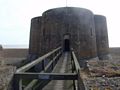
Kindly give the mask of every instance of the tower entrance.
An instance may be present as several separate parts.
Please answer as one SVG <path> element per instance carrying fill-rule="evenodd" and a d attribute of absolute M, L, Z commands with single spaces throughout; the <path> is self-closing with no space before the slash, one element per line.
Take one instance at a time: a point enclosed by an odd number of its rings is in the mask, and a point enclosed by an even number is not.
<path fill-rule="evenodd" d="M 70 38 L 69 34 L 65 34 L 64 36 L 63 47 L 63 51 L 66 52 L 70 51 Z"/>

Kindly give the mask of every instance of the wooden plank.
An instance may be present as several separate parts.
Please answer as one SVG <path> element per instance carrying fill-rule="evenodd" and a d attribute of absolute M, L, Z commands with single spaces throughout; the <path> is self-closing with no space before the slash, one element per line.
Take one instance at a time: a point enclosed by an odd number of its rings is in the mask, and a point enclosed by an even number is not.
<path fill-rule="evenodd" d="M 40 62 L 46 58 L 51 55 L 55 52 L 61 49 L 61 47 L 58 48 L 50 52 L 39 58 L 35 60 L 30 63 L 29 63 L 26 65 L 18 69 L 16 72 L 24 72 L 28 70 L 32 67 Z"/>
<path fill-rule="evenodd" d="M 46 80 L 77 80 L 78 76 L 76 73 L 16 73 L 15 75 L 16 77 L 20 77 L 22 79 L 27 79 L 25 78 L 33 79 Z"/>

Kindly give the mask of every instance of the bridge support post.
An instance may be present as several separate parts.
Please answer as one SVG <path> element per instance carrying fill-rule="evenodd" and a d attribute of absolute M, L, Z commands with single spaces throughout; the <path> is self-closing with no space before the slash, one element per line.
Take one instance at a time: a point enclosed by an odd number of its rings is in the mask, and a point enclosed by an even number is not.
<path fill-rule="evenodd" d="M 85 90 L 85 88 L 82 78 L 81 80 L 80 71 L 78 69 L 78 77 L 77 84 L 78 90 Z"/>
<path fill-rule="evenodd" d="M 18 77 L 14 76 L 13 87 L 14 90 L 22 90 L 22 79 L 21 79 Z"/>
<path fill-rule="evenodd" d="M 44 59 L 43 61 L 42 59 L 42 70 L 45 71 Z"/>

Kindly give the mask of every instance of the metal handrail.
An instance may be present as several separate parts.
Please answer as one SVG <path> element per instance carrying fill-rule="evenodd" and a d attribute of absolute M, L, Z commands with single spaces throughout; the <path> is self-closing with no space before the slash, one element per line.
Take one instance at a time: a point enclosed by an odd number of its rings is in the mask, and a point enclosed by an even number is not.
<path fill-rule="evenodd" d="M 61 47 L 58 47 L 58 48 L 50 52 L 39 58 L 31 62 L 26 65 L 25 65 L 22 67 L 18 69 L 17 69 L 16 73 L 19 72 L 24 72 L 28 70 L 43 60 L 51 55 L 57 51 L 61 49 Z"/>

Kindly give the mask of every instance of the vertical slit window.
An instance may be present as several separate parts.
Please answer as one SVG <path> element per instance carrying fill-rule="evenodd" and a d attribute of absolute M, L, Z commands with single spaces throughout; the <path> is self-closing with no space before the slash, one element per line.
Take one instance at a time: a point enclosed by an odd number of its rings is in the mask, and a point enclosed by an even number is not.
<path fill-rule="evenodd" d="M 92 37 L 93 36 L 93 32 L 91 27 L 90 32 Z"/>

